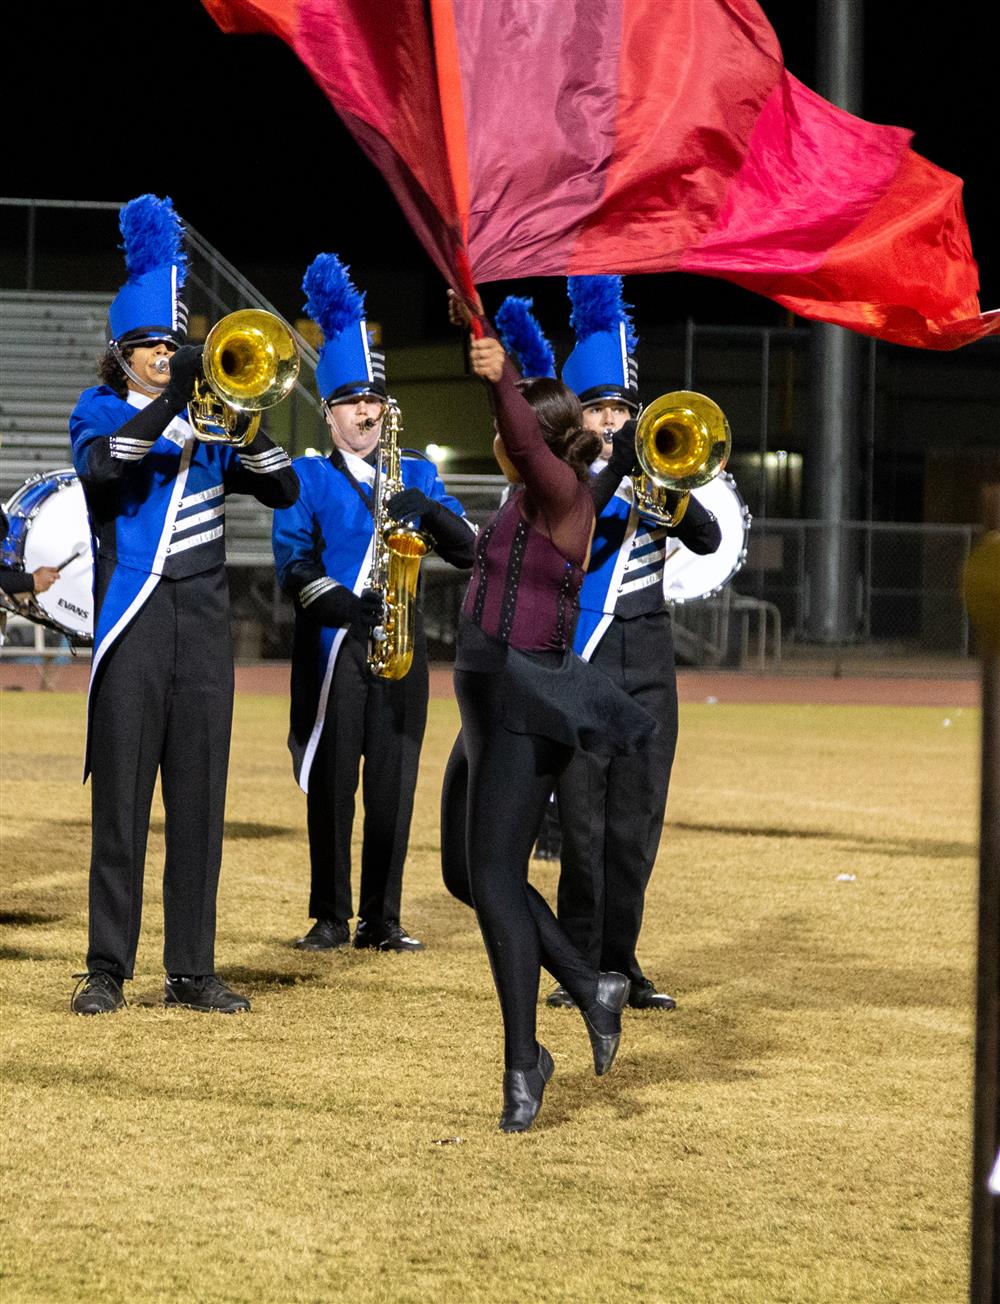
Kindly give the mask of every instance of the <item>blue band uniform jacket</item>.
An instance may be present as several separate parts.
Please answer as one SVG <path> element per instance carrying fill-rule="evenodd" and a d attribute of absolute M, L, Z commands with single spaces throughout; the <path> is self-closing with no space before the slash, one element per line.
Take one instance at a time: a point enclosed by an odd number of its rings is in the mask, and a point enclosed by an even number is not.
<path fill-rule="evenodd" d="M 310 772 L 323 729 L 335 666 L 348 627 L 324 626 L 309 613 L 310 606 L 336 586 L 344 586 L 359 595 L 366 585 L 372 562 L 374 535 L 370 490 L 352 478 L 338 449 L 328 457 L 304 456 L 293 462 L 301 483 L 301 495 L 294 506 L 274 514 L 273 546 L 279 584 L 295 603 L 295 638 L 292 663 L 290 749 L 296 782 L 308 794 Z M 447 493 L 434 464 L 421 455 L 402 452 L 401 473 L 405 488 L 418 488 L 464 521 L 463 505 Z M 470 523 L 469 566 L 474 529 Z"/>
<path fill-rule="evenodd" d="M 600 514 L 596 523 L 589 565 L 579 596 L 579 614 L 574 634 L 573 648 L 585 661 L 592 658 L 615 616 L 624 617 L 664 608 L 666 567 L 671 555 L 688 544 L 695 552 L 712 552 L 718 546 L 719 534 L 715 517 L 697 502 L 696 493 L 676 530 L 641 517 L 634 507 L 631 478 L 626 477 Z"/>
<path fill-rule="evenodd" d="M 262 434 L 240 451 L 229 445 L 202 442 L 182 415 L 174 416 L 162 434 L 152 440 L 133 438 L 117 433 L 153 400 L 131 391 L 125 399 L 103 384 L 84 391 L 69 417 L 73 462 L 84 488 L 92 532 L 95 563 L 95 629 L 88 709 L 88 721 L 104 660 L 147 601 L 162 576 L 177 580 L 219 566 L 225 561 L 224 529 L 225 495 L 234 492 L 250 493 L 269 507 L 287 506 L 297 498 L 298 480 L 287 454 Z M 83 778 L 90 773 L 89 731 Z"/>

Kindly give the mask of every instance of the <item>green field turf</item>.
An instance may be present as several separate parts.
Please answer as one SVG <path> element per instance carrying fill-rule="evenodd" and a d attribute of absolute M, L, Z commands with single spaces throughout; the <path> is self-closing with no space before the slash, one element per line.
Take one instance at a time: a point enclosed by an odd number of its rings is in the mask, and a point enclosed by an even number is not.
<path fill-rule="evenodd" d="M 79 786 L 83 697 L 4 693 L 2 811 L 3 1301 L 52 1304 L 239 1303 L 622 1301 L 713 1304 L 957 1304 L 966 1294 L 978 713 L 926 709 L 703 705 L 683 708 L 681 743 L 640 953 L 648 974 L 680 1001 L 676 1014 L 627 1013 L 620 1059 L 607 1079 L 594 1079 L 583 1024 L 575 1012 L 540 1010 L 540 1033 L 557 1063 L 536 1128 L 520 1138 L 497 1134 L 502 1064 L 499 1015 L 475 919 L 439 885 L 437 787 L 458 716 L 451 702 L 432 702 L 406 884 L 404 923 L 429 946 L 420 956 L 302 955 L 289 944 L 308 925 L 304 807 L 284 751 L 286 704 L 280 697 L 238 700 L 219 917 L 218 970 L 254 998 L 252 1016 L 223 1018 L 160 1007 L 162 814 L 154 819 L 143 938 L 128 1011 L 94 1020 L 70 1016 L 67 1002 L 85 953 L 90 791 Z M 554 870 L 535 865 L 534 880 L 551 894 Z"/>

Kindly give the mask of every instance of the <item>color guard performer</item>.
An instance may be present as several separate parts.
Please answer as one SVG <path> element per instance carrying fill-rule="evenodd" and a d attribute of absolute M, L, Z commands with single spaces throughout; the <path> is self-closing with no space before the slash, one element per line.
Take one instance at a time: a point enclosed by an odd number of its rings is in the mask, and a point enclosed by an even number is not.
<path fill-rule="evenodd" d="M 295 945 L 304 950 L 329 950 L 349 944 L 352 915 L 351 840 L 360 762 L 363 756 L 364 835 L 355 947 L 401 952 L 423 949 L 400 923 L 402 879 L 428 701 L 428 671 L 422 618 L 416 611 L 412 666 L 401 680 L 377 678 L 368 667 L 369 636 L 384 614 L 380 595 L 367 586 L 374 543 L 372 488 L 387 395 L 384 356 L 370 347 L 362 296 L 334 254 L 321 254 L 305 273 L 306 311 L 321 327 L 325 338 L 316 375 L 333 446 L 329 456 L 295 459 L 303 490 L 295 507 L 275 513 L 273 543 L 279 583 L 296 605 L 289 742 L 296 779 L 306 793 L 311 869 L 310 915 L 316 922 Z M 416 522 L 442 558 L 458 568 L 472 567 L 475 533 L 459 502 L 447 494 L 432 462 L 410 449 L 400 459 L 403 489 L 384 503 L 389 518 Z"/>
<path fill-rule="evenodd" d="M 606 757 L 578 751 L 556 788 L 562 838 L 558 906 L 559 921 L 581 952 L 599 969 L 621 971 L 631 979 L 629 1006 L 640 1009 L 673 1010 L 676 1002 L 646 978 L 636 957 L 645 893 L 658 849 L 676 743 L 678 714 L 671 618 L 664 602 L 665 537 L 673 534 L 693 553 L 714 553 L 722 537 L 714 517 L 691 495 L 676 528 L 642 520 L 633 505 L 634 420 L 640 409 L 634 348 L 638 340 L 624 302 L 620 276 L 570 277 L 568 285 L 576 343 L 562 370 L 562 379 L 581 399 L 585 427 L 604 436 L 604 454 L 591 470 L 617 473 L 621 483 L 600 514 L 579 599 L 580 613 L 573 640 L 573 648 L 655 717 L 660 727 L 642 754 Z M 553 1006 L 573 1006 L 573 997 L 560 985 L 546 999 Z M 672 496 L 675 515 L 681 506 L 679 495 Z"/>
<path fill-rule="evenodd" d="M 471 369 L 488 383 L 496 422 L 495 457 L 514 489 L 478 537 L 475 567 L 459 626 L 454 678 L 462 726 L 447 766 L 442 796 L 442 869 L 447 889 L 476 910 L 499 998 L 504 1028 L 503 1110 L 498 1125 L 503 1132 L 521 1132 L 532 1126 L 553 1070 L 552 1056 L 536 1039 L 536 1011 L 540 965 L 565 985 L 580 1006 L 598 1076 L 608 1072 L 617 1053 L 629 980 L 623 973 L 601 972 L 577 951 L 528 877 L 532 835 L 557 778 L 578 749 L 615 755 L 640 748 L 656 725 L 651 717 L 602 675 L 569 651 L 576 598 L 588 561 L 596 516 L 618 483 L 598 477 L 592 486 L 588 468 L 601 446 L 597 435 L 582 428 L 580 403 L 566 386 L 551 377 L 520 381 L 499 340 L 488 337 L 470 342 Z M 470 322 L 469 310 L 452 298 L 452 320 Z"/>
<path fill-rule="evenodd" d="M 287 456 L 262 433 L 243 449 L 200 441 L 184 416 L 200 369 L 201 348 L 184 344 L 187 314 L 179 296 L 186 272 L 182 227 L 169 201 L 144 194 L 120 211 L 128 278 L 109 309 L 109 344 L 99 368 L 102 383 L 83 392 L 70 418 L 73 461 L 86 495 L 95 555 L 95 627 L 85 768 L 92 781 L 92 855 L 90 875 L 90 938 L 86 971 L 72 998 L 72 1010 L 83 1015 L 114 1011 L 124 1005 L 123 982 L 132 978 L 139 935 L 146 842 L 155 781 L 159 771 L 165 812 L 164 951 L 166 1004 L 227 1013 L 249 1010 L 249 1002 L 214 975 L 216 897 L 221 857 L 233 693 L 233 666 L 224 560 L 224 501 L 231 492 L 251 493 L 268 507 L 287 507 L 296 500 L 299 482 Z"/>

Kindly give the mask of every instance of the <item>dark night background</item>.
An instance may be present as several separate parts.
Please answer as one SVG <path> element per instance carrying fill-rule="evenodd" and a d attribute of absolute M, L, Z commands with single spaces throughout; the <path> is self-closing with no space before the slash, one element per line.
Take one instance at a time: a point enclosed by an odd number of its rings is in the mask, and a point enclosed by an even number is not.
<path fill-rule="evenodd" d="M 18 47 L 25 58 L 20 91 L 9 91 L 3 191 L 7 196 L 121 201 L 145 191 L 171 195 L 179 212 L 290 316 L 299 314 L 301 272 L 318 251 L 335 250 L 351 263 L 369 292 L 369 314 L 383 321 L 388 343 L 445 335 L 439 278 L 397 210 L 390 194 L 289 49 L 276 38 L 223 36 L 196 0 L 173 0 L 169 5 L 59 7 L 25 6 L 26 28 Z M 983 308 L 1000 307 L 1000 209 L 994 131 L 984 89 L 992 75 L 995 46 L 987 36 L 987 4 L 900 4 L 871 0 L 866 4 L 864 117 L 910 127 L 915 150 L 964 178 L 967 215 L 981 275 Z M 644 329 L 694 316 L 699 321 L 778 323 L 784 316 L 778 306 L 711 279 L 674 275 L 629 278 L 628 292 Z M 812 0 L 762 0 L 792 73 L 815 87 L 815 6 Z M 101 243 L 108 219 L 98 225 L 41 218 L 38 244 L 72 258 Z M 1 244 L 7 285 L 17 273 L 16 251 L 23 242 L 23 216 L 7 210 Z M 544 313 L 566 315 L 559 281 L 529 286 Z M 110 263 L 107 289 L 118 285 L 121 263 Z M 505 286 L 486 290 L 487 307 L 495 307 Z"/>

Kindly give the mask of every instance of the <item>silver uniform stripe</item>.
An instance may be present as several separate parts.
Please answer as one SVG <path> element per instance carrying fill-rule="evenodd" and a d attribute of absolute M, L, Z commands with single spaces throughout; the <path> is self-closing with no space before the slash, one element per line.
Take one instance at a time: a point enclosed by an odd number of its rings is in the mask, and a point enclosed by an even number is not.
<path fill-rule="evenodd" d="M 187 517 L 178 517 L 174 527 L 174 534 L 184 532 L 195 526 L 223 515 L 225 511 L 225 504 L 220 504 Z"/>
<path fill-rule="evenodd" d="M 663 541 L 666 536 L 666 527 L 654 529 L 645 529 L 640 527 L 634 538 L 633 547 L 633 551 L 641 548 L 651 543 L 657 543 Z"/>
<path fill-rule="evenodd" d="M 645 581 L 650 574 L 661 577 L 663 572 L 663 561 L 661 560 L 651 566 L 645 567 L 637 567 L 623 576 L 623 583 L 637 584 L 641 581 Z"/>
<path fill-rule="evenodd" d="M 661 573 L 658 569 L 640 578 L 623 582 L 619 589 L 619 595 L 624 595 L 639 591 L 650 586 L 661 582 Z"/>
<path fill-rule="evenodd" d="M 264 449 L 254 453 L 241 451 L 238 455 L 242 461 L 258 462 L 275 457 L 282 457 L 286 456 L 284 450 L 278 446 L 273 446 L 270 448 Z"/>
<path fill-rule="evenodd" d="M 625 569 L 627 572 L 646 567 L 656 562 L 662 562 L 665 557 L 665 544 L 661 543 L 659 546 L 643 552 L 638 555 L 634 554 L 630 557 Z"/>
<path fill-rule="evenodd" d="M 260 466 L 276 462 L 283 463 L 288 461 L 287 454 L 281 449 L 276 448 L 262 453 L 242 456 L 241 461 L 244 465 L 253 466 Z"/>
<path fill-rule="evenodd" d="M 277 448 L 260 454 L 250 455 L 241 455 L 240 460 L 244 467 L 248 470 L 255 473 L 266 473 L 290 465 L 290 460 L 284 450 Z"/>
<path fill-rule="evenodd" d="M 334 588 L 339 587 L 336 581 L 328 577 L 322 577 L 303 587 L 297 596 L 300 604 L 303 608 L 307 607 L 322 594 Z"/>
<path fill-rule="evenodd" d="M 111 456 L 119 460 L 140 460 L 152 448 L 154 441 L 143 441 L 111 436 Z"/>
<path fill-rule="evenodd" d="M 167 554 L 173 555 L 189 549 L 212 541 L 222 536 L 224 528 L 221 524 L 213 528 L 184 539 L 179 542 L 170 544 L 166 550 Z"/>
<path fill-rule="evenodd" d="M 204 490 L 196 494 L 183 498 L 180 503 L 178 510 L 181 511 L 224 494 L 224 486 L 220 484 L 209 489 Z"/>

